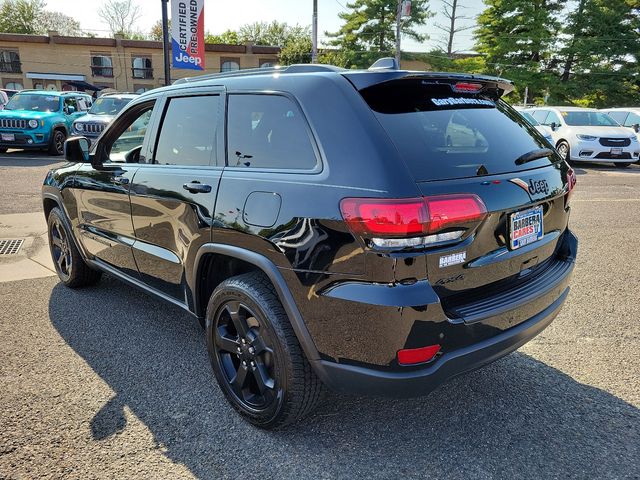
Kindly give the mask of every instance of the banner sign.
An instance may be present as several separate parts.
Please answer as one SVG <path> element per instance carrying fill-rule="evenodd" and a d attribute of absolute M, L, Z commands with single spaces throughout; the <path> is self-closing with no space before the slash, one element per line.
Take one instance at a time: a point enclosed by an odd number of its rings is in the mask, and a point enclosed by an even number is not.
<path fill-rule="evenodd" d="M 177 69 L 183 69 L 204 70 L 205 66 L 204 21 L 204 0 L 171 0 L 171 27 L 173 67 Z"/>

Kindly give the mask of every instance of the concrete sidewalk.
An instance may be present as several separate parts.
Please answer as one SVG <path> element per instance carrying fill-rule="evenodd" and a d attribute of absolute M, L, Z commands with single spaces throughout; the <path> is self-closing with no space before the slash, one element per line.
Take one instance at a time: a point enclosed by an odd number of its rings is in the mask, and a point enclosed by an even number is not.
<path fill-rule="evenodd" d="M 23 240 L 23 244 L 16 254 L 0 255 L 0 282 L 4 282 L 45 277 L 56 275 L 48 245 L 46 220 L 42 211 L 32 213 L 21 213 L 0 215 L 0 240 Z"/>

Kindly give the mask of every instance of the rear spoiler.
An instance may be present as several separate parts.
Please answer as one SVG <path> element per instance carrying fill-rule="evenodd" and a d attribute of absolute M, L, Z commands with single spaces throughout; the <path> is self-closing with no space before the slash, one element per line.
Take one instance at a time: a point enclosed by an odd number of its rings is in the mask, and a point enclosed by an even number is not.
<path fill-rule="evenodd" d="M 451 84 L 459 82 L 468 82 L 479 83 L 483 85 L 482 91 L 494 93 L 498 98 L 513 91 L 515 85 L 511 81 L 503 78 L 483 75 L 443 72 L 429 72 L 394 70 L 381 70 L 377 71 L 373 70 L 367 71 L 346 71 L 340 73 L 352 83 L 357 90 L 362 90 L 369 87 L 383 83 L 394 81 L 422 79 L 426 81 L 436 83 Z"/>

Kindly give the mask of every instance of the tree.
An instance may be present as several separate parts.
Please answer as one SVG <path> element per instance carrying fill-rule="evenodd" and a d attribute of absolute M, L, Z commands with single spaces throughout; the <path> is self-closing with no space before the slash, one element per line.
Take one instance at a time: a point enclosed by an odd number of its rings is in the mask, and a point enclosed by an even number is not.
<path fill-rule="evenodd" d="M 207 32 L 205 36 L 205 43 L 220 44 L 228 44 L 235 45 L 242 44 L 239 38 L 238 32 L 228 29 L 219 35 L 215 35 Z"/>
<path fill-rule="evenodd" d="M 270 23 L 266 22 L 257 22 L 240 27 L 238 33 L 238 37 L 241 43 L 245 43 L 250 42 L 256 45 L 263 45 L 283 47 L 291 41 L 297 40 L 303 37 L 311 37 L 310 28 L 297 25 L 291 26 L 284 22 L 274 21 Z"/>
<path fill-rule="evenodd" d="M 390 54 L 395 50 L 397 0 L 355 0 L 345 6 L 349 10 L 338 15 L 345 22 L 340 29 L 334 33 L 327 32 L 326 35 L 334 39 L 328 43 L 343 50 L 343 54 L 348 63 L 364 67 L 381 54 Z M 428 39 L 427 35 L 419 33 L 415 28 L 424 25 L 433 14 L 428 8 L 429 0 L 413 0 L 412 5 L 412 13 L 410 18 L 401 24 L 401 34 L 414 40 L 422 42 Z"/>
<path fill-rule="evenodd" d="M 57 31 L 60 35 L 76 36 L 83 35 L 79 22 L 72 18 L 59 12 L 45 11 L 46 3 L 42 0 L 5 0 L 0 6 L 0 31 L 11 33 L 34 34 L 45 34 L 49 31 Z"/>
<path fill-rule="evenodd" d="M 442 0 L 443 2 L 442 14 L 448 21 L 448 25 L 435 24 L 435 27 L 445 32 L 446 38 L 446 53 L 449 58 L 453 58 L 454 48 L 453 50 L 455 34 L 473 28 L 473 25 L 468 25 L 460 26 L 460 21 L 469 20 L 469 17 L 465 16 L 460 13 L 460 10 L 466 8 L 462 5 L 460 0 Z"/>
<path fill-rule="evenodd" d="M 163 36 L 162 21 L 158 20 L 151 28 L 149 36 L 149 39 L 155 41 L 163 41 Z M 171 20 L 168 20 L 168 30 L 171 31 Z"/>
<path fill-rule="evenodd" d="M 134 4 L 133 0 L 109 0 L 97 11 L 98 15 L 108 26 L 113 35 L 120 34 L 126 37 L 130 37 L 135 34 L 134 25 L 140 18 L 142 14 L 139 6 Z"/>
<path fill-rule="evenodd" d="M 487 7 L 478 17 L 478 26 L 475 33 L 476 41 L 476 50 L 484 56 L 489 73 L 506 76 L 517 83 L 514 95 L 520 95 L 526 86 L 533 96 L 526 101 L 529 101 L 536 96 L 541 97 L 547 88 L 555 79 L 553 71 L 553 51 L 560 29 L 559 14 L 567 0 L 484 0 Z"/>
<path fill-rule="evenodd" d="M 288 65 L 302 63 L 311 63 L 312 42 L 310 36 L 301 36 L 299 37 L 290 39 L 282 48 L 279 57 L 279 63 L 283 65 Z"/>

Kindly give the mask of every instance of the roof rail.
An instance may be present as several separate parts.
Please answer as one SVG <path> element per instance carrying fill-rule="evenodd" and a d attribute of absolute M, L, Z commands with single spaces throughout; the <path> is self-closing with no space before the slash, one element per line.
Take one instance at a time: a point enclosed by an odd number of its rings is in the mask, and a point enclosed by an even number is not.
<path fill-rule="evenodd" d="M 228 72 L 213 73 L 192 77 L 187 77 L 181 78 L 172 83 L 175 85 L 178 84 L 194 82 L 205 80 L 227 78 L 251 76 L 277 73 L 282 74 L 302 73 L 323 72 L 337 72 L 345 70 L 345 69 L 331 65 L 319 64 L 296 64 L 283 67 L 278 66 L 274 67 L 265 67 L 240 70 L 236 70 Z"/>

